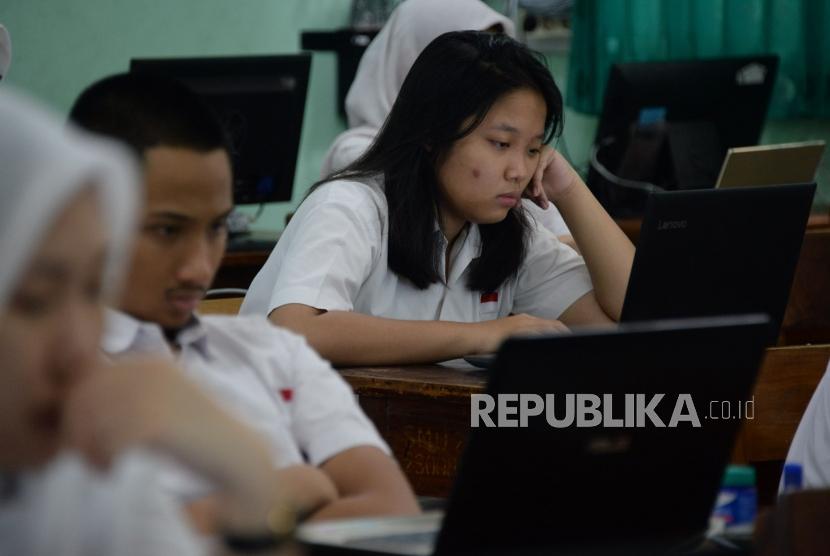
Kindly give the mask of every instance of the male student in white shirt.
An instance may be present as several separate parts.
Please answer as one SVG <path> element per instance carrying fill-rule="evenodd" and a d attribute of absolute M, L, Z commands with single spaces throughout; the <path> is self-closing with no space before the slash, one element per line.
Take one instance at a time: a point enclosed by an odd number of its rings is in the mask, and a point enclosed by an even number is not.
<path fill-rule="evenodd" d="M 217 401 L 264 436 L 291 496 L 314 520 L 348 516 L 418 513 L 418 507 L 410 487 L 383 440 L 360 409 L 350 388 L 298 335 L 274 327 L 264 318 L 200 316 L 194 312 L 220 265 L 227 239 L 226 219 L 232 208 L 231 167 L 223 133 L 216 119 L 194 94 L 175 82 L 147 74 L 122 74 L 101 80 L 82 92 L 69 117 L 83 128 L 127 142 L 143 160 L 146 202 L 119 311 L 110 312 L 103 342 L 104 350 L 114 356 L 149 352 L 177 359 L 189 375 L 216 397 Z M 203 486 L 183 475 L 170 481 L 180 495 L 205 499 Z"/>

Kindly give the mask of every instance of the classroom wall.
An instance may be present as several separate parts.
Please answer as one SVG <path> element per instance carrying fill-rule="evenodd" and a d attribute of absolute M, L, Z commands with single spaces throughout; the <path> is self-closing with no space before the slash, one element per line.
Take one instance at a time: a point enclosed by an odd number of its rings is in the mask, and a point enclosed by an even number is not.
<path fill-rule="evenodd" d="M 81 90 L 92 81 L 109 74 L 127 69 L 130 58 L 143 57 L 294 53 L 300 50 L 300 31 L 310 29 L 333 29 L 347 25 L 351 1 L 344 0 L 0 0 L 0 19 L 9 29 L 13 37 L 14 58 L 7 82 L 32 94 L 65 113 Z M 282 228 L 286 214 L 294 209 L 310 184 L 318 178 L 320 163 L 332 140 L 345 127 L 336 110 L 336 62 L 334 53 L 315 52 L 313 56 L 308 97 L 292 202 L 268 205 L 253 228 L 269 230 Z M 578 168 L 585 169 L 596 126 L 596 118 L 567 110 L 563 147 Z M 822 138 L 830 142 L 830 121 L 801 120 L 768 123 L 762 139 L 763 143 Z M 830 204 L 830 155 L 826 155 L 819 176 L 820 189 L 816 205 L 825 211 Z M 550 68 L 562 89 L 566 90 L 568 56 L 566 52 L 547 53 Z M 254 212 L 256 207 L 245 207 L 245 211 Z"/>
<path fill-rule="evenodd" d="M 300 31 L 308 29 L 330 29 L 344 26 L 349 22 L 350 0 L 0 0 L 0 21 L 11 31 L 13 46 L 13 61 L 7 82 L 30 93 L 65 113 L 85 86 L 106 75 L 127 69 L 132 57 L 154 57 L 296 53 L 300 50 Z M 318 179 L 320 162 L 332 140 L 344 128 L 336 110 L 336 61 L 333 53 L 315 53 L 313 57 L 306 110 L 292 203 L 269 204 L 254 228 L 279 230 L 283 225 L 285 214 L 298 203 L 309 184 Z"/>

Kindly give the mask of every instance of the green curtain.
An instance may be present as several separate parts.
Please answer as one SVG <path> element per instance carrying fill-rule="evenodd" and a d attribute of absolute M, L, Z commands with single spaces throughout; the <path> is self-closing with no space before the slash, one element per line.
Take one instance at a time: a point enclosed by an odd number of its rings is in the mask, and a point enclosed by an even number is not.
<path fill-rule="evenodd" d="M 568 105 L 581 112 L 600 114 L 605 84 L 610 66 L 618 62 L 688 59 L 774 53 L 779 55 L 781 59 L 770 112 L 772 118 L 830 117 L 830 0 L 576 0 L 573 15 L 573 36 L 571 48 L 567 97 Z"/>

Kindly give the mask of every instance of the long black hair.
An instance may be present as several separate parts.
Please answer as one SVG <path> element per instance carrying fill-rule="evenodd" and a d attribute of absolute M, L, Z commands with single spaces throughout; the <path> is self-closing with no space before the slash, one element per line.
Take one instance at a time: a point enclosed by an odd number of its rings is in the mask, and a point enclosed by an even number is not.
<path fill-rule="evenodd" d="M 441 280 L 439 270 L 440 250 L 434 234 L 438 193 L 437 168 L 454 142 L 471 133 L 483 120 L 494 103 L 508 93 L 525 88 L 538 92 L 546 104 L 545 144 L 561 132 L 563 103 L 561 94 L 540 55 L 505 35 L 474 31 L 444 33 L 430 43 L 418 57 L 405 79 L 395 102 L 381 130 L 368 150 L 354 163 L 318 182 L 314 187 L 336 179 L 366 179 L 383 176 L 389 216 L 388 265 L 393 272 L 410 280 L 416 287 L 423 289 Z M 525 254 L 530 225 L 521 205 L 509 211 L 505 219 L 497 223 L 479 225 L 482 242 L 481 254 L 472 264 L 467 286 L 472 290 L 493 291 L 517 272 Z"/>

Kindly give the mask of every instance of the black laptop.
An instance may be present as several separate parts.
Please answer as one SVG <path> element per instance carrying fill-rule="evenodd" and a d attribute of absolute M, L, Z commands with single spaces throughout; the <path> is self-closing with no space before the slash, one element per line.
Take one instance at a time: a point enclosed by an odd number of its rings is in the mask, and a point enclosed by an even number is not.
<path fill-rule="evenodd" d="M 742 416 L 754 409 L 748 403 L 770 325 L 765 315 L 743 316 L 628 324 L 612 330 L 578 332 L 560 336 L 510 339 L 503 344 L 492 367 L 485 398 L 471 398 L 471 433 L 443 519 L 440 513 L 420 517 L 338 521 L 304 526 L 300 536 L 309 546 L 360 550 L 364 553 L 408 554 L 498 554 L 673 553 L 692 547 L 705 531 Z M 511 423 L 517 426 L 488 427 L 486 413 L 494 425 Z M 499 411 L 499 400 L 515 412 Z M 544 412 L 535 402 L 545 400 Z M 494 400 L 489 413 L 487 399 Z"/>
<path fill-rule="evenodd" d="M 767 344 L 774 344 L 784 315 L 816 186 L 812 183 L 728 189 L 714 189 L 653 193 L 649 197 L 622 312 L 621 321 L 712 316 L 726 314 L 767 313 L 773 322 Z"/>

